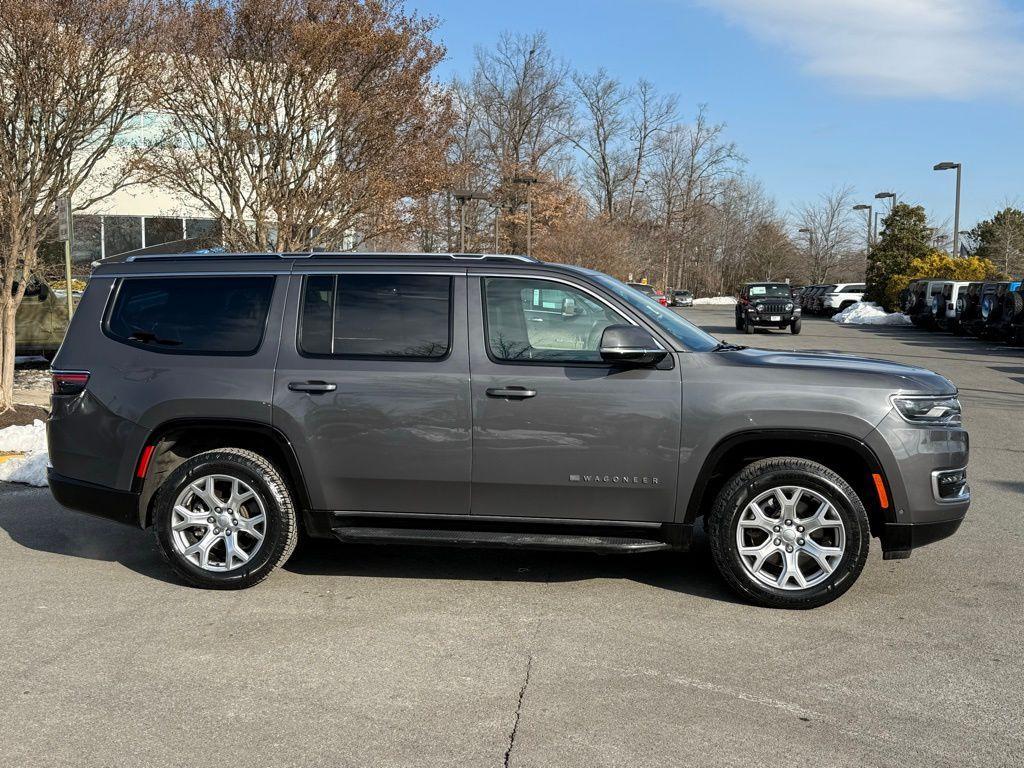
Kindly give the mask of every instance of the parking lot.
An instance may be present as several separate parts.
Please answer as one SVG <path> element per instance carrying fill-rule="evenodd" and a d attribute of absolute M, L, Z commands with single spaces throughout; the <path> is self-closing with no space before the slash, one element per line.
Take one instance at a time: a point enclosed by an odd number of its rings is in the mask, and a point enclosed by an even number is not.
<path fill-rule="evenodd" d="M 877 542 L 859 582 L 839 601 L 808 613 L 767 610 L 737 602 L 714 571 L 703 541 L 689 554 L 625 556 L 332 545 L 310 545 L 264 584 L 244 592 L 199 591 L 176 583 L 147 533 L 59 509 L 46 490 L 0 486 L 0 766 L 248 765 L 257 766 L 717 766 L 752 765 L 1019 766 L 1024 747 L 1021 712 L 1024 562 L 1021 532 L 1024 483 L 1024 352 L 1001 344 L 901 327 L 846 327 L 808 317 L 799 336 L 784 332 L 735 333 L 731 307 L 683 310 L 686 316 L 726 341 L 772 348 L 843 351 L 934 368 L 959 385 L 971 438 L 973 506 L 960 532 L 901 561 L 882 561 Z"/>

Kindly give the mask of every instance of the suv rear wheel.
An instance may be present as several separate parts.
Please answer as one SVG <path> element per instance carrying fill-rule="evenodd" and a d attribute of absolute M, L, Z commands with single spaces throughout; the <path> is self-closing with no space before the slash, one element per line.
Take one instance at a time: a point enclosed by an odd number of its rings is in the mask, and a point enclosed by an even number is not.
<path fill-rule="evenodd" d="M 734 476 L 721 490 L 705 523 L 714 560 L 727 583 L 745 598 L 767 607 L 811 608 L 830 602 L 848 590 L 863 569 L 868 553 L 870 533 L 866 511 L 856 493 L 842 477 L 820 464 L 801 458 L 774 458 L 753 462 Z"/>
<path fill-rule="evenodd" d="M 155 499 L 154 530 L 160 551 L 180 578 L 196 587 L 234 589 L 249 587 L 263 580 L 290 556 L 297 542 L 298 529 L 292 498 L 286 483 L 274 465 L 258 454 L 243 449 L 223 448 L 198 454 L 177 467 L 162 484 Z"/>

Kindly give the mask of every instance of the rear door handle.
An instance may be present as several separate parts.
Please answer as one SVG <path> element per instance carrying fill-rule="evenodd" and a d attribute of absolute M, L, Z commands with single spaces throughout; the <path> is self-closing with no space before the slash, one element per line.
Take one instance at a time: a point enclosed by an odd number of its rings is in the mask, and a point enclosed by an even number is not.
<path fill-rule="evenodd" d="M 490 388 L 486 390 L 486 394 L 490 397 L 501 398 L 507 398 L 524 399 L 536 396 L 537 391 L 517 386 L 502 388 Z"/>
<path fill-rule="evenodd" d="M 331 392 L 336 390 L 336 384 L 322 381 L 297 381 L 288 383 L 288 389 L 292 391 L 314 393 L 324 393 Z"/>

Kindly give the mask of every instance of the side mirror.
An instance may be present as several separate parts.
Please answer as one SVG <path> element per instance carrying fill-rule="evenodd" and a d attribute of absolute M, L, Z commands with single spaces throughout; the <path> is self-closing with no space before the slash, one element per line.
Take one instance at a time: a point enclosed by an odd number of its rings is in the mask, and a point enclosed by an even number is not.
<path fill-rule="evenodd" d="M 606 362 L 639 366 L 652 366 L 662 361 L 667 355 L 667 351 L 661 348 L 649 332 L 637 326 L 625 325 L 613 325 L 606 328 L 601 336 L 600 349 L 601 358 Z"/>

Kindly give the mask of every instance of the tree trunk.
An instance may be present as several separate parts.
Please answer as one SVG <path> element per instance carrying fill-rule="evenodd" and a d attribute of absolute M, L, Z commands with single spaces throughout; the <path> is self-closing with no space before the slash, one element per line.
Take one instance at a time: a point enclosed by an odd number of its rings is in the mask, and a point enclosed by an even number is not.
<path fill-rule="evenodd" d="M 9 297 L 0 309 L 0 413 L 14 408 L 13 394 L 15 359 L 15 325 L 16 303 Z"/>

